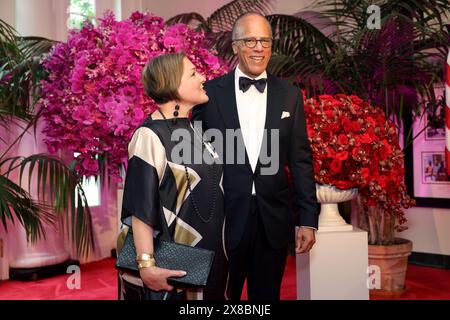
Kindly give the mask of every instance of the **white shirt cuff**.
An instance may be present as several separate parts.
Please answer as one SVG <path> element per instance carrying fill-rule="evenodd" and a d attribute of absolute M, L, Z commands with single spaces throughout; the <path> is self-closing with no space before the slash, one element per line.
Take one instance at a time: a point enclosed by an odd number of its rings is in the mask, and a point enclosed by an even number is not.
<path fill-rule="evenodd" d="M 313 227 L 307 226 L 300 226 L 300 227 L 312 229 L 316 231 L 319 229 Z"/>

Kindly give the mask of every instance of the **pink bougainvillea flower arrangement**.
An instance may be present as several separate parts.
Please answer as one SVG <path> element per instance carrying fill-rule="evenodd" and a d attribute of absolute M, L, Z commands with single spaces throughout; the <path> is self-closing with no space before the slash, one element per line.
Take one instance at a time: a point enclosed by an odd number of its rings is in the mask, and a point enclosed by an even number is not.
<path fill-rule="evenodd" d="M 402 208 L 410 208 L 415 202 L 409 197 L 403 180 L 404 174 L 403 154 L 400 148 L 397 130 L 394 124 L 387 119 L 381 108 L 373 107 L 356 96 L 338 95 L 322 95 L 305 100 L 305 109 L 307 120 L 307 129 L 312 151 L 315 177 L 317 183 L 332 185 L 340 189 L 358 188 L 364 199 L 367 206 L 379 205 L 383 212 L 395 215 L 398 222 L 398 230 L 406 220 Z"/>
<path fill-rule="evenodd" d="M 87 22 L 81 30 L 70 31 L 67 42 L 57 44 L 43 62 L 48 74 L 48 79 L 42 82 L 42 96 L 40 103 L 46 123 L 44 130 L 49 151 L 53 153 L 59 150 L 69 150 L 72 154 L 76 154 L 76 168 L 82 175 L 90 176 L 99 174 L 98 158 L 107 156 L 106 166 L 109 176 L 120 182 L 120 168 L 127 160 L 127 145 L 136 127 L 156 108 L 156 104 L 145 94 L 141 81 L 141 72 L 145 64 L 154 57 L 166 53 L 184 51 L 199 71 L 209 80 L 227 72 L 230 68 L 204 45 L 205 36 L 203 32 L 194 31 L 183 24 L 167 26 L 161 18 L 151 14 L 135 12 L 130 18 L 124 21 L 116 21 L 112 12 L 107 12 L 97 27 Z"/>

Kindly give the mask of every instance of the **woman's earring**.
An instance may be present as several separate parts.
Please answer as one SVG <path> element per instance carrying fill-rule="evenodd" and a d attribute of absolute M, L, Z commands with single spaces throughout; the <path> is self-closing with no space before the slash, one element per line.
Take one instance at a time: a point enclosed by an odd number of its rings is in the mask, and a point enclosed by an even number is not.
<path fill-rule="evenodd" d="M 176 105 L 175 106 L 175 111 L 173 112 L 174 120 L 173 122 L 176 123 L 177 118 L 179 114 L 179 110 L 180 108 L 178 104 Z"/>

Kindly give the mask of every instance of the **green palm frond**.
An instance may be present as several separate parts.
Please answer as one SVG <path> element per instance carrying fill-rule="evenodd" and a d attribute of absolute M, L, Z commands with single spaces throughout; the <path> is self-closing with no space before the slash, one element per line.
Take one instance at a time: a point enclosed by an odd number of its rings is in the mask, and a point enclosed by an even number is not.
<path fill-rule="evenodd" d="M 317 6 L 329 5 L 323 12 L 330 19 L 333 26 L 337 28 L 336 34 L 331 36 L 337 47 L 335 54 L 326 67 L 326 75 L 334 81 L 338 83 L 343 92 L 356 94 L 385 108 L 388 114 L 393 114 L 401 120 L 405 104 L 414 111 L 419 108 L 417 96 L 432 98 L 432 85 L 436 83 L 440 68 L 439 61 L 445 61 L 450 40 L 449 34 L 443 24 L 443 17 L 448 16 L 450 5 L 448 1 L 435 0 L 395 1 L 336 0 L 332 2 L 328 1 L 321 1 Z M 381 11 L 380 20 L 381 29 L 370 30 L 365 24 L 369 15 L 366 11 L 370 4 L 378 5 Z"/>
<path fill-rule="evenodd" d="M 182 23 L 188 25 L 193 25 L 198 26 L 207 24 L 206 23 L 206 21 L 199 13 L 193 12 L 189 13 L 186 13 L 177 15 L 167 20 L 166 23 L 167 25 L 171 25 L 179 23 Z"/>
<path fill-rule="evenodd" d="M 98 183 L 101 181 L 109 185 L 111 184 L 111 177 L 108 173 L 107 160 L 108 162 L 108 155 L 109 154 L 106 153 L 99 155 L 98 154 L 97 159 L 99 168 L 98 171 L 98 175 L 94 176 L 96 183 Z M 76 161 L 77 160 L 74 160 L 73 165 L 74 166 Z"/>
<path fill-rule="evenodd" d="M 444 17 L 448 18 L 450 11 L 450 2 L 447 0 L 391 0 L 336 0 L 332 1 L 322 0 L 316 3 L 316 8 L 324 9 L 323 13 L 331 19 L 335 25 L 339 27 L 338 31 L 341 35 L 351 39 L 353 33 L 366 28 L 367 20 L 370 14 L 366 11 L 369 5 L 377 5 L 380 9 L 380 15 L 382 19 L 390 15 L 402 15 L 406 16 L 428 30 L 438 30 L 442 29 L 445 23 Z"/>
<path fill-rule="evenodd" d="M 18 39 L 20 44 L 19 48 L 21 52 L 25 59 L 28 59 L 36 57 L 40 57 L 48 53 L 55 44 L 59 42 L 51 40 L 41 37 L 33 37 L 19 37 Z"/>
<path fill-rule="evenodd" d="M 57 42 L 39 37 L 18 37 L 16 30 L 0 19 L 0 125 L 8 131 L 11 127 L 23 129 L 21 133 L 13 137 L 12 143 L 0 137 L 0 141 L 5 145 L 0 156 L 0 217 L 6 229 L 7 221 L 19 221 L 26 230 L 27 237 L 33 241 L 45 236 L 43 227 L 43 223 L 53 223 L 58 219 L 65 227 L 67 236 L 77 248 L 77 254 L 87 256 L 91 248 L 95 251 L 90 210 L 78 176 L 73 168 L 67 166 L 58 158 L 43 154 L 37 154 L 26 157 L 7 157 L 7 154 L 33 126 L 36 134 L 36 124 L 42 112 L 34 108 L 39 95 L 39 81 L 47 76 L 41 63 L 41 59 L 51 48 Z M 9 176 L 18 173 L 18 183 L 13 182 Z M 23 188 L 22 183 L 25 175 L 28 180 L 28 188 Z M 37 190 L 37 200 L 33 199 L 30 194 L 31 190 Z"/>
<path fill-rule="evenodd" d="M 81 188 L 80 179 L 76 174 L 73 169 L 65 165 L 62 161 L 55 157 L 44 154 L 36 154 L 28 157 L 10 157 L 0 161 L 0 168 L 3 173 L 4 179 L 8 179 L 3 183 L 13 183 L 8 178 L 11 173 L 18 170 L 19 174 L 19 187 L 22 188 L 22 182 L 25 174 L 28 181 L 28 190 L 36 189 L 37 195 L 37 199 L 39 203 L 45 203 L 47 207 L 53 209 L 55 218 L 57 217 L 62 218 L 66 227 L 66 235 L 70 239 L 77 245 L 77 250 L 80 255 L 87 255 L 91 249 L 95 249 L 93 236 L 91 215 L 83 189 Z M 46 216 L 46 211 L 41 211 L 39 207 L 33 207 L 29 209 L 32 210 L 35 217 Z M 17 198 L 24 198 L 23 193 L 19 193 Z M 34 176 L 36 178 L 33 186 L 32 182 Z"/>
<path fill-rule="evenodd" d="M 17 40 L 16 33 L 15 29 L 4 21 L 0 19 L 0 64 L 3 64 L 7 62 L 7 58 L 13 56 L 19 55 L 20 51 L 16 44 Z"/>
<path fill-rule="evenodd" d="M 217 50 L 219 56 L 228 61 L 230 65 L 236 65 L 237 59 L 232 50 L 232 26 L 239 16 L 247 12 L 256 12 L 265 15 L 272 11 L 273 5 L 273 0 L 235 0 L 221 7 L 212 13 L 207 19 L 204 29 L 209 32 L 209 37 L 207 37 L 207 42 L 209 46 Z"/>
<path fill-rule="evenodd" d="M 167 20 L 166 24 L 171 25 L 177 23 L 183 23 L 189 25 L 196 25 L 199 29 L 214 33 L 220 33 L 226 31 L 231 31 L 234 21 L 241 15 L 247 12 L 257 12 L 266 15 L 273 9 L 273 0 L 235 0 L 224 5 L 215 11 L 206 19 L 196 12 L 185 13 L 177 15 Z"/>
<path fill-rule="evenodd" d="M 38 97 L 38 85 L 39 81 L 47 76 L 41 63 L 41 59 L 51 48 L 56 42 L 51 40 L 39 37 L 19 37 L 14 29 L 5 22 L 0 19 L 0 116 L 7 114 L 28 121 L 36 117 L 34 107 Z"/>
<path fill-rule="evenodd" d="M 312 96 L 326 92 L 331 92 L 336 91 L 337 84 L 331 81 L 325 81 L 327 78 L 325 73 L 321 65 L 311 65 L 310 62 L 302 57 L 297 57 L 295 60 L 292 56 L 280 54 L 274 52 L 269 62 L 268 69 L 271 73 L 284 78 L 285 79 L 294 84 L 301 84 L 304 89 L 306 90 L 307 96 Z"/>
<path fill-rule="evenodd" d="M 224 31 L 215 33 L 211 33 L 206 40 L 206 44 L 210 47 L 216 50 L 218 55 L 219 56 L 226 61 L 227 61 L 230 66 L 233 66 L 237 64 L 237 57 L 234 53 L 232 47 L 232 30 L 228 31 Z"/>
<path fill-rule="evenodd" d="M 6 131 L 4 132 L 9 132 L 12 126 L 13 127 L 23 127 L 21 120 L 15 117 L 12 110 L 4 109 L 0 108 L 0 127 L 1 127 Z M 0 142 L 6 145 L 7 141 L 1 136 L 0 137 Z"/>
<path fill-rule="evenodd" d="M 16 32 L 14 28 L 3 20 L 1 18 L 0 20 L 0 40 L 3 42 L 14 41 L 14 40 L 16 36 Z"/>
<path fill-rule="evenodd" d="M 443 17 L 448 16 L 450 9 L 450 4 L 448 0 L 411 0 L 407 1 L 403 0 L 396 0 L 394 1 L 389 1 L 385 2 L 377 1 L 381 3 L 382 13 L 396 12 L 403 14 L 407 14 L 413 18 L 413 19 L 422 23 L 425 25 L 428 25 L 434 21 L 438 22 L 441 25 L 443 25 L 444 21 Z"/>
<path fill-rule="evenodd" d="M 213 49 L 217 50 L 219 56 L 226 60 L 232 65 L 237 61 L 232 50 L 231 32 L 232 27 L 236 19 L 241 15 L 247 12 L 257 12 L 263 15 L 267 15 L 273 8 L 273 0 L 235 0 L 226 4 L 215 11 L 206 19 L 199 14 L 195 12 L 180 14 L 167 20 L 166 24 L 171 25 L 175 23 L 184 23 L 191 26 L 196 26 L 196 29 L 206 31 L 206 45 Z"/>
<path fill-rule="evenodd" d="M 274 42 L 272 50 L 273 56 L 269 65 L 269 71 L 277 75 L 291 80 L 300 77 L 306 81 L 312 77 L 317 78 L 317 73 L 323 73 L 323 66 L 326 65 L 335 49 L 333 41 L 326 36 L 314 26 L 302 18 L 286 15 L 270 15 L 266 17 L 271 24 L 273 32 Z"/>
<path fill-rule="evenodd" d="M 40 77 L 38 73 L 39 65 L 38 59 L 31 59 L 22 61 L 10 67 L 7 73 L 5 73 L 5 77 L 9 77 L 9 79 L 3 82 L 0 89 L 0 95 L 2 99 L 0 102 L 0 110 L 18 118 L 28 121 L 34 118 L 34 105 L 37 100 L 36 91 L 37 86 L 36 85 Z"/>
<path fill-rule="evenodd" d="M 207 19 L 206 26 L 207 24 L 208 29 L 215 33 L 218 32 L 231 31 L 234 23 L 237 18 L 241 15 L 247 12 L 257 12 L 263 15 L 266 15 L 272 11 L 273 7 L 273 0 L 235 0 L 221 7 L 212 13 Z"/>
<path fill-rule="evenodd" d="M 54 224 L 55 218 L 49 207 L 32 199 L 29 193 L 5 176 L 0 175 L 0 217 L 2 224 L 7 232 L 7 221 L 10 221 L 14 226 L 16 219 L 24 227 L 27 237 L 27 241 L 35 242 L 38 239 L 45 236 L 43 224 Z"/>
<path fill-rule="evenodd" d="M 26 60 L 40 58 L 47 54 L 53 47 L 59 41 L 48 40 L 50 39 L 39 37 L 19 37 L 19 48 L 21 53 Z"/>

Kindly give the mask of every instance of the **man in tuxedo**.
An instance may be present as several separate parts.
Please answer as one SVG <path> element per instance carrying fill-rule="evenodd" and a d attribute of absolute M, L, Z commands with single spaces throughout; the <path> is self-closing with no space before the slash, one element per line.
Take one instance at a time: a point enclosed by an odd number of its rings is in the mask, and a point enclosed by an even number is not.
<path fill-rule="evenodd" d="M 307 137 L 305 117 L 301 90 L 265 71 L 271 55 L 272 37 L 271 26 L 264 16 L 256 13 L 247 13 L 237 19 L 232 31 L 233 49 L 239 60 L 238 66 L 229 73 L 206 83 L 205 88 L 210 99 L 208 103 L 195 107 L 193 111 L 193 121 L 201 121 L 204 129 L 215 129 L 221 132 L 225 142 L 221 154 L 224 164 L 223 186 L 225 197 L 225 240 L 230 269 L 231 300 L 240 300 L 244 282 L 247 277 L 248 296 L 250 300 L 279 300 L 280 288 L 288 251 L 287 247 L 296 229 L 296 253 L 309 252 L 315 242 L 315 232 L 318 226 L 318 209 L 310 147 Z M 299 218 L 294 222 L 289 202 L 288 180 L 284 168 L 288 164 L 294 184 L 295 201 L 299 211 Z M 266 150 L 277 163 L 275 172 L 263 171 L 262 150 Z M 235 153 L 239 148 L 236 144 L 245 146 L 245 160 L 234 159 L 230 162 L 226 154 L 230 146 Z M 239 133 L 232 138 L 225 134 L 230 128 Z"/>

